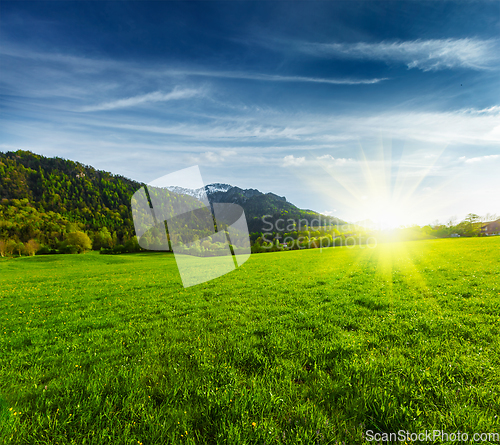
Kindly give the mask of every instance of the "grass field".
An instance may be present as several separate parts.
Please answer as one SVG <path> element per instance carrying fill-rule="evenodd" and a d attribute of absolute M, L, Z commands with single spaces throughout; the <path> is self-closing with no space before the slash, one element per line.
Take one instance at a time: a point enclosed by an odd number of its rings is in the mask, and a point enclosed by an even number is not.
<path fill-rule="evenodd" d="M 364 431 L 417 431 L 438 429 L 450 432 L 496 432 L 500 431 L 500 302 L 500 237 L 423 241 L 380 245 L 375 248 L 332 248 L 254 255 L 240 268 L 223 277 L 184 290 L 172 254 L 41 256 L 0 261 L 0 443 L 4 444 L 282 444 L 364 443 Z"/>

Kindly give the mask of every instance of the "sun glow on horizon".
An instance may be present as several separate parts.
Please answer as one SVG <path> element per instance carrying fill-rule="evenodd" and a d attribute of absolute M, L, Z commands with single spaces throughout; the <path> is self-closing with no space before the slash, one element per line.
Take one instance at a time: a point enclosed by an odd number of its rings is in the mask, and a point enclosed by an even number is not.
<path fill-rule="evenodd" d="M 368 202 L 360 210 L 361 221 L 366 221 L 367 220 L 373 222 L 376 227 L 383 230 L 388 229 L 393 229 L 405 225 L 412 224 L 408 217 L 413 212 L 403 203 L 392 202 L 391 200 L 382 198 L 383 199 L 367 199 Z"/>
<path fill-rule="evenodd" d="M 328 162 L 329 158 L 334 161 L 333 156 L 315 157 L 315 163 L 335 181 L 330 188 L 326 186 L 324 178 L 319 175 L 312 175 L 305 178 L 313 189 L 322 191 L 335 208 L 343 207 L 342 214 L 338 215 L 341 219 L 369 226 L 374 229 L 390 229 L 417 224 L 427 224 L 435 220 L 433 213 L 442 202 L 438 198 L 438 191 L 447 185 L 446 181 L 442 181 L 433 188 L 427 187 L 425 184 L 446 147 L 436 147 L 431 157 L 422 146 L 408 147 L 393 157 L 392 142 L 380 140 L 375 150 L 371 150 L 369 159 L 361 146 L 358 159 L 350 159 L 349 163 Z M 417 150 L 421 152 L 421 156 L 416 155 Z"/>

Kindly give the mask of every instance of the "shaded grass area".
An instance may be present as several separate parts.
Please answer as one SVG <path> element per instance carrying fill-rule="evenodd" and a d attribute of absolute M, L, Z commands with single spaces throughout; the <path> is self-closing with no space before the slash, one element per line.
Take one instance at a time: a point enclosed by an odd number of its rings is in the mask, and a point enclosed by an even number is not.
<path fill-rule="evenodd" d="M 500 238 L 437 240 L 379 245 L 375 248 L 334 248 L 253 255 L 241 268 L 215 280 L 184 290 L 172 254 L 50 256 L 14 259 L 0 262 L 0 443 L 36 444 L 293 444 L 362 443 L 365 430 L 393 432 L 403 429 L 412 432 L 435 429 L 473 433 L 500 430 L 500 383 Z"/>

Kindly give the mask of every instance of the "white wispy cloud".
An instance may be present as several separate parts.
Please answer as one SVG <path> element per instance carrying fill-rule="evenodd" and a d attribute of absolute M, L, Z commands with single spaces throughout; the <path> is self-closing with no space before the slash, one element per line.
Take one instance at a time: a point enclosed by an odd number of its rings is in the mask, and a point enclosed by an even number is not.
<path fill-rule="evenodd" d="M 492 161 L 498 159 L 500 159 L 500 155 L 486 155 L 484 156 L 475 157 L 471 158 L 467 158 L 464 156 L 459 158 L 459 160 L 463 161 L 468 164 L 470 164 L 488 161 Z"/>
<path fill-rule="evenodd" d="M 426 71 L 455 68 L 486 69 L 498 64 L 500 60 L 500 46 L 499 41 L 494 39 L 484 40 L 473 38 L 453 39 L 440 39 L 404 41 L 369 43 L 365 42 L 349 43 L 302 43 L 299 47 L 302 51 L 319 56 L 389 61 L 400 62 L 406 64 L 408 68 L 416 68 Z"/>
<path fill-rule="evenodd" d="M 354 85 L 375 84 L 387 80 L 387 78 L 331 78 L 260 73 L 248 71 L 222 71 L 199 68 L 185 67 L 174 69 L 166 69 L 159 63 L 153 63 L 147 66 L 135 63 L 104 59 L 97 59 L 69 54 L 39 52 L 35 52 L 25 48 L 16 46 L 6 46 L 0 49 L 0 55 L 7 56 L 30 63 L 35 62 L 40 65 L 54 67 L 54 64 L 64 67 L 64 71 L 78 76 L 112 72 L 127 76 L 133 75 L 141 78 L 188 77 L 230 78 L 235 79 L 275 82 L 303 82 L 339 85 Z"/>
<path fill-rule="evenodd" d="M 337 209 L 332 210 L 334 211 L 328 210 L 324 210 L 326 211 L 320 212 L 324 215 L 329 216 L 334 216 L 337 211 Z"/>
<path fill-rule="evenodd" d="M 301 150 L 321 150 L 334 155 L 335 159 L 350 158 L 349 153 L 342 148 L 357 145 L 359 140 L 367 140 L 378 135 L 395 139 L 436 144 L 444 146 L 461 145 L 488 147 L 497 147 L 500 142 L 500 109 L 490 106 L 490 111 L 478 113 L 467 110 L 444 112 L 404 111 L 366 112 L 358 114 L 316 113 L 278 113 L 250 110 L 236 115 L 224 113 L 195 120 L 191 119 L 176 121 L 168 115 L 152 122 L 150 116 L 116 116 L 112 113 L 95 116 L 90 113 L 79 115 L 60 112 L 53 115 L 54 122 L 66 121 L 66 128 L 58 133 L 69 131 L 74 134 L 94 135 L 99 140 L 112 133 L 114 140 L 124 142 L 133 137 L 135 143 L 154 140 L 157 146 L 187 144 L 192 147 L 203 145 L 208 148 L 195 152 L 218 151 L 229 143 L 237 150 L 239 146 L 254 153 L 257 147 L 263 151 L 281 152 L 284 156 L 292 153 L 296 156 L 303 156 Z M 26 124 L 12 119 L 9 123 L 9 133 L 26 136 Z M 29 127 L 33 134 L 45 133 L 48 129 L 47 125 L 30 123 Z M 479 152 L 475 156 L 487 153 Z"/>
<path fill-rule="evenodd" d="M 167 74 L 174 75 L 196 76 L 240 79 L 277 82 L 307 82 L 333 84 L 343 85 L 374 84 L 387 80 L 387 78 L 370 78 L 366 79 L 344 78 L 334 79 L 315 77 L 280 75 L 276 75 L 261 73 L 257 73 L 236 71 L 232 72 L 226 71 L 207 71 L 185 70 L 176 71 L 166 71 Z"/>
<path fill-rule="evenodd" d="M 218 151 L 208 151 L 195 155 L 188 155 L 188 159 L 191 163 L 200 164 L 218 164 L 227 160 L 228 158 L 233 157 L 238 153 L 233 150 L 220 150 Z"/>
<path fill-rule="evenodd" d="M 317 157 L 317 160 L 321 161 L 322 163 L 326 163 L 331 165 L 340 166 L 344 165 L 348 163 L 353 162 L 353 159 L 349 158 L 336 158 L 331 155 L 327 154 L 322 156 Z"/>
<path fill-rule="evenodd" d="M 288 155 L 283 158 L 283 165 L 286 166 L 298 166 L 303 165 L 306 161 L 305 157 L 296 157 L 293 155 Z"/>
<path fill-rule="evenodd" d="M 301 140 L 311 133 L 311 130 L 306 128 L 301 123 L 286 125 L 280 122 L 272 123 L 266 123 L 248 118 L 247 122 L 235 122 L 231 120 L 225 121 L 214 119 L 208 123 L 186 123 L 174 124 L 162 126 L 145 124 L 143 119 L 138 119 L 139 123 L 121 123 L 123 120 L 118 123 L 112 121 L 96 120 L 89 120 L 87 124 L 93 127 L 112 128 L 147 134 L 169 135 L 193 140 L 206 141 L 222 141 L 235 139 L 244 140 L 256 140 L 260 141 L 273 140 Z"/>
<path fill-rule="evenodd" d="M 418 112 L 388 111 L 384 113 L 366 113 L 362 115 L 351 115 L 300 113 L 256 113 L 252 110 L 247 114 L 235 116 L 222 116 L 207 117 L 203 120 L 178 122 L 166 120 L 164 124 L 152 124 L 147 116 L 127 117 L 122 116 L 118 118 L 113 115 L 96 117 L 90 114 L 84 119 L 74 115 L 64 117 L 69 125 L 86 132 L 91 131 L 95 134 L 108 134 L 111 129 L 122 138 L 124 134 L 133 135 L 138 140 L 156 138 L 159 144 L 178 144 L 182 142 L 199 145 L 217 144 L 217 150 L 221 148 L 220 144 L 230 142 L 235 147 L 245 147 L 248 151 L 248 144 L 256 144 L 265 147 L 272 142 L 272 152 L 292 151 L 297 157 L 296 152 L 301 149 L 316 150 L 325 150 L 345 147 L 361 139 L 368 139 L 378 135 L 389 138 L 444 145 L 457 144 L 496 146 L 500 143 L 500 110 L 492 110 L 488 113 L 475 113 L 463 110 L 458 110 L 451 112 Z M 342 162 L 350 156 L 344 152 L 342 156 L 336 155 L 334 159 L 323 158 L 322 162 Z M 18 125 L 11 120 L 10 131 L 17 132 Z M 19 134 L 26 132 L 20 123 Z M 214 151 L 210 149 L 202 151 Z"/>
<path fill-rule="evenodd" d="M 497 106 L 487 107 L 489 108 L 479 109 L 471 108 L 464 110 L 464 113 L 475 114 L 499 115 L 500 115 L 500 106 L 496 105 Z"/>
<path fill-rule="evenodd" d="M 82 111 L 86 112 L 95 111 L 103 111 L 131 107 L 152 102 L 164 102 L 173 100 L 186 99 L 201 95 L 201 90 L 191 89 L 175 89 L 167 94 L 160 91 L 150 93 L 117 100 L 108 102 L 101 103 L 96 105 L 83 107 Z"/>

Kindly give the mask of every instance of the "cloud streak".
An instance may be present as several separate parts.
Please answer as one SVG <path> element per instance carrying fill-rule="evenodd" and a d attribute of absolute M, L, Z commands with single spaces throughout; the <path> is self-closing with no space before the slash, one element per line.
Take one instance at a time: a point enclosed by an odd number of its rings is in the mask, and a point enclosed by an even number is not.
<path fill-rule="evenodd" d="M 456 68 L 465 68 L 479 70 L 488 69 L 498 65 L 500 58 L 500 46 L 499 41 L 494 39 L 484 40 L 473 38 L 465 38 L 463 39 L 440 39 L 404 41 L 369 43 L 364 42 L 352 43 L 304 43 L 298 46 L 302 51 L 316 56 L 385 61 L 386 62 L 398 62 L 406 64 L 409 69 L 415 68 L 425 71 L 432 71 Z"/>
<path fill-rule="evenodd" d="M 467 159 L 465 156 L 460 158 L 460 160 L 461 160 L 468 164 L 472 164 L 482 162 L 489 161 L 493 161 L 500 158 L 500 155 L 485 155 L 487 156 L 482 156 L 478 157 L 470 158 Z"/>
<path fill-rule="evenodd" d="M 220 78 L 227 78 L 276 82 L 305 82 L 320 83 L 342 85 L 352 85 L 375 84 L 389 79 L 387 78 L 380 78 L 358 79 L 347 78 L 339 79 L 332 79 L 316 77 L 293 76 L 275 75 L 258 73 L 244 72 L 239 71 L 231 72 L 209 71 L 167 71 L 167 74 L 173 75 L 172 74 L 192 76 L 198 76 Z"/>
<path fill-rule="evenodd" d="M 333 78 L 272 74 L 244 71 L 223 71 L 200 69 L 187 66 L 176 69 L 163 69 L 160 63 L 154 63 L 146 67 L 135 63 L 112 60 L 95 59 L 68 54 L 39 52 L 34 52 L 24 48 L 12 47 L 7 47 L 0 49 L 0 55 L 7 56 L 20 60 L 39 63 L 54 67 L 54 64 L 69 70 L 74 74 L 82 75 L 94 75 L 98 73 L 104 74 L 110 71 L 125 74 L 133 73 L 141 77 L 172 77 L 185 76 L 230 79 L 252 80 L 256 81 L 271 82 L 315 83 L 337 85 L 365 85 L 376 84 L 389 79 L 387 78 Z"/>
<path fill-rule="evenodd" d="M 187 99 L 198 96 L 202 93 L 198 90 L 192 89 L 175 89 L 169 93 L 165 93 L 158 91 L 150 93 L 103 103 L 96 105 L 83 107 L 82 111 L 86 112 L 99 111 L 103 111 L 126 108 L 153 102 L 165 102 L 173 100 Z"/>
<path fill-rule="evenodd" d="M 210 141 L 254 141 L 260 144 L 270 141 L 280 141 L 285 144 L 302 144 L 309 149 L 324 148 L 325 144 L 343 145 L 361 138 L 369 138 L 379 134 L 394 138 L 442 144 L 468 144 L 497 145 L 500 141 L 499 123 L 500 112 L 494 106 L 489 113 L 474 113 L 467 110 L 459 110 L 452 112 L 405 112 L 365 113 L 365 115 L 311 114 L 277 114 L 267 113 L 260 115 L 251 114 L 237 118 L 233 116 L 214 117 L 205 122 L 151 125 L 144 119 L 137 119 L 133 122 L 122 119 L 120 121 L 110 120 L 106 121 L 93 119 L 86 124 L 94 128 L 112 128 L 145 134 L 157 134 L 189 140 L 195 140 L 199 143 Z"/>

